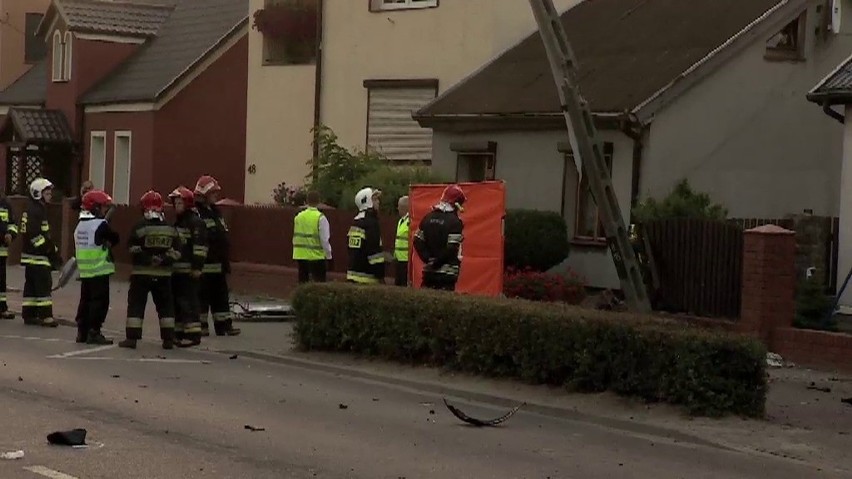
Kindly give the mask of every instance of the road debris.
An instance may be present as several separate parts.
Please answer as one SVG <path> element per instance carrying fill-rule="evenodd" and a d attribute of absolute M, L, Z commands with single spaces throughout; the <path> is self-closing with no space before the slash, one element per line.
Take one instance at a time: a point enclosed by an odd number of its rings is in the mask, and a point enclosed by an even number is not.
<path fill-rule="evenodd" d="M 348 409 L 349 406 L 345 404 L 341 403 L 340 403 L 338 407 L 342 410 Z"/>
<path fill-rule="evenodd" d="M 265 428 L 261 427 L 257 427 L 250 425 L 245 425 L 244 427 L 245 429 L 250 431 L 255 432 L 265 431 Z"/>
<path fill-rule="evenodd" d="M 17 451 L 5 452 L 0 455 L 0 459 L 7 460 L 18 460 L 24 458 L 25 454 L 23 450 L 19 450 Z"/>
<path fill-rule="evenodd" d="M 86 441 L 87 429 L 78 428 L 67 431 L 60 431 L 51 433 L 47 437 L 48 442 L 53 445 L 76 446 L 82 446 L 86 445 Z"/>
<path fill-rule="evenodd" d="M 238 358 L 238 354 L 234 354 L 230 356 L 229 359 L 234 360 Z"/>
<path fill-rule="evenodd" d="M 817 386 L 815 382 L 811 382 L 807 389 L 821 392 L 826 393 L 831 393 L 831 388 L 827 387 L 821 387 Z"/>
<path fill-rule="evenodd" d="M 780 368 L 784 367 L 784 360 L 779 354 L 775 353 L 769 352 L 766 357 L 767 366 L 775 368 Z"/>
<path fill-rule="evenodd" d="M 494 427 L 501 424 L 513 416 L 525 403 L 522 404 L 515 407 L 506 414 L 497 418 L 489 420 L 483 420 L 470 417 L 455 407 L 448 403 L 444 397 L 443 401 L 445 405 L 455 417 L 463 421 L 478 427 Z"/>
<path fill-rule="evenodd" d="M 846 404 L 852 406 L 852 397 L 847 398 L 841 399 L 841 402 Z"/>
<path fill-rule="evenodd" d="M 120 378 L 120 375 L 115 374 L 110 377 L 114 378 Z"/>

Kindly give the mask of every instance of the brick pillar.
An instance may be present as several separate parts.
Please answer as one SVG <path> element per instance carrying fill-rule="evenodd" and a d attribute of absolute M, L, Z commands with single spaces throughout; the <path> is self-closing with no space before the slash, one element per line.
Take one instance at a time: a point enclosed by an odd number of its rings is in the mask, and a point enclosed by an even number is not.
<path fill-rule="evenodd" d="M 758 337 L 768 344 L 775 328 L 792 326 L 795 315 L 795 296 L 796 282 L 795 275 L 796 241 L 794 232 L 774 225 L 767 225 L 745 231 L 743 257 L 741 314 L 739 327 L 741 331 Z"/>

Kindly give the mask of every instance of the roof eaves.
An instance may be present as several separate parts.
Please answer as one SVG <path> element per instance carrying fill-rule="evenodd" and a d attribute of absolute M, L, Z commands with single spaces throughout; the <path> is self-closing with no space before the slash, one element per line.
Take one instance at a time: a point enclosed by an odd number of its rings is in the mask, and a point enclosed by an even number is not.
<path fill-rule="evenodd" d="M 45 36 L 47 32 L 53 24 L 57 15 L 64 19 L 67 18 L 59 0 L 52 0 L 51 3 L 36 30 L 35 35 L 41 37 Z"/>
<path fill-rule="evenodd" d="M 244 35 L 248 32 L 241 32 L 248 24 L 248 16 L 246 15 L 199 56 L 183 70 L 158 91 L 155 94 L 153 100 L 157 101 L 185 77 L 191 73 L 198 65 L 225 45 L 232 38 L 236 35 Z"/>
<path fill-rule="evenodd" d="M 822 99 L 833 94 L 840 93 L 837 91 L 832 92 L 832 90 L 819 91 L 825 84 L 839 72 L 852 62 L 852 55 L 849 56 L 841 62 L 829 73 L 821 80 L 806 94 L 806 98 L 810 101 L 814 101 L 816 99 Z"/>
<path fill-rule="evenodd" d="M 800 14 L 803 8 L 807 8 L 808 0 L 781 0 L 777 4 L 697 62 L 647 99 L 635 107 L 632 112 L 643 124 L 651 120 L 656 112 L 669 103 L 681 93 L 702 79 L 737 52 L 742 47 L 752 41 L 758 36 L 757 27 L 763 25 L 771 18 L 784 15 Z"/>

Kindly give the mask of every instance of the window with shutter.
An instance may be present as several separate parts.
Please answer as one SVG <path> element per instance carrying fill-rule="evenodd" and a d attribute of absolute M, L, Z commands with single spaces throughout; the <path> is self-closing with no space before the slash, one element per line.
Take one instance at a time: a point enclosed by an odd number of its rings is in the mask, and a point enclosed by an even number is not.
<path fill-rule="evenodd" d="M 368 86 L 369 92 L 368 99 L 367 147 L 384 156 L 390 161 L 401 162 L 431 162 L 432 152 L 432 133 L 431 129 L 421 127 L 412 117 L 413 114 L 435 98 L 437 93 L 437 85 L 427 86 L 407 86 L 403 84 L 396 86 Z"/>

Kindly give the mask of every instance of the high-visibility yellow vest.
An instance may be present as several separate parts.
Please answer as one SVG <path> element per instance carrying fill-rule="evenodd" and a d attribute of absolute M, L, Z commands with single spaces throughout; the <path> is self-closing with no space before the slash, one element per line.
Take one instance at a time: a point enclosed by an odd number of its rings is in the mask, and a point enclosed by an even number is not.
<path fill-rule="evenodd" d="M 410 216 L 407 214 L 402 218 L 398 222 L 395 242 L 394 257 L 398 262 L 409 262 L 409 248 Z"/>
<path fill-rule="evenodd" d="M 106 220 L 100 219 L 80 220 L 75 230 L 75 234 L 76 260 L 80 278 L 83 279 L 109 275 L 115 273 L 115 266 L 109 259 L 109 250 L 101 245 L 96 245 L 95 240 L 95 233 L 99 226 Z"/>
<path fill-rule="evenodd" d="M 293 245 L 293 260 L 322 260 L 326 259 L 326 254 L 320 240 L 319 227 L 320 220 L 324 215 L 317 208 L 309 207 L 296 216 L 294 222 Z"/>

